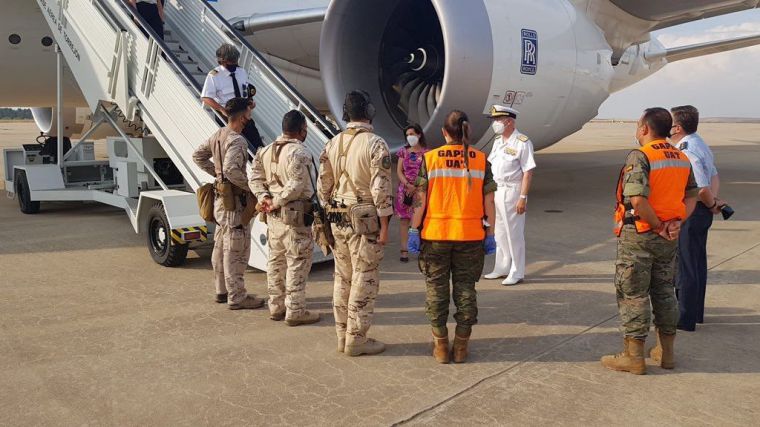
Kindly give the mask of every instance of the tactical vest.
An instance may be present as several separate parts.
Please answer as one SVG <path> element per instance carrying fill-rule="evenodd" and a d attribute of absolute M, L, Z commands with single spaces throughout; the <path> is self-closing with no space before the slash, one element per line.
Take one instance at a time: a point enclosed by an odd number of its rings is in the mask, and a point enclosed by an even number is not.
<path fill-rule="evenodd" d="M 485 232 L 482 221 L 484 214 L 484 201 L 483 190 L 487 164 L 485 154 L 475 149 L 468 148 L 468 161 L 466 165 L 463 145 L 446 145 L 425 153 L 428 184 L 426 213 L 421 237 L 425 240 L 436 241 L 477 241 L 485 239 Z"/>
<path fill-rule="evenodd" d="M 688 157 L 670 144 L 663 140 L 656 140 L 640 148 L 647 158 L 650 166 L 649 179 L 650 193 L 648 199 L 649 203 L 660 220 L 665 221 L 684 218 L 686 214 L 684 199 L 685 189 L 688 181 L 691 166 Z M 640 219 L 635 213 L 632 204 L 624 202 L 623 189 L 623 179 L 626 172 L 625 165 L 621 170 L 617 186 L 616 197 L 615 224 L 614 233 L 619 236 L 625 224 L 635 224 L 638 233 L 648 232 L 652 229 L 651 225 Z"/>

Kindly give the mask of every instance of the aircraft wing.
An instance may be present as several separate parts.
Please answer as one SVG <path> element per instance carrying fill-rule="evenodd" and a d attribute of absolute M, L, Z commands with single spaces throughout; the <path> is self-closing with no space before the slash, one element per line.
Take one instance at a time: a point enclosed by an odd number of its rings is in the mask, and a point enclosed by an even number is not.
<path fill-rule="evenodd" d="M 760 0 L 630 0 L 608 0 L 613 4 L 631 15 L 643 20 L 656 23 L 650 30 L 656 30 L 697 20 L 758 7 Z"/>

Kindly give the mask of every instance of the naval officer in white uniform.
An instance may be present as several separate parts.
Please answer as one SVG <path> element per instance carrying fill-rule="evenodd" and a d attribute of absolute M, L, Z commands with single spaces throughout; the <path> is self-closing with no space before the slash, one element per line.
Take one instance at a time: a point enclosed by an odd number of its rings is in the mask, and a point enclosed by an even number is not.
<path fill-rule="evenodd" d="M 525 244 L 524 231 L 528 197 L 534 168 L 536 167 L 533 145 L 529 138 L 517 130 L 515 124 L 518 113 L 515 109 L 495 104 L 491 109 L 489 116 L 492 120 L 492 128 L 497 136 L 488 159 L 491 165 L 494 179 L 499 187 L 495 195 L 496 211 L 495 237 L 497 245 L 494 270 L 483 277 L 487 279 L 498 279 L 506 276 L 502 283 L 506 286 L 516 285 L 525 278 Z"/>

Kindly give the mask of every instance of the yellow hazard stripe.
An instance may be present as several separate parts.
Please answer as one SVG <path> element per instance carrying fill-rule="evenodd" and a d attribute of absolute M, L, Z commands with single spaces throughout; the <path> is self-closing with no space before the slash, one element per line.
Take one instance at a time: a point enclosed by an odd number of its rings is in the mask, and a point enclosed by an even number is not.
<path fill-rule="evenodd" d="M 186 233 L 196 232 L 200 232 L 200 241 L 204 241 L 208 240 L 208 226 L 199 226 L 197 227 L 186 227 L 174 229 L 171 232 L 172 239 L 178 243 L 183 244 L 187 243 L 184 237 Z"/>

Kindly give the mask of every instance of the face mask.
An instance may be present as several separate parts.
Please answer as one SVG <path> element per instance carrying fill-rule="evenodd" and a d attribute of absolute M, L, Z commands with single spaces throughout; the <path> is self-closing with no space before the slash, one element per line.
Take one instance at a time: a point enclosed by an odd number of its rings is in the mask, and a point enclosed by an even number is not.
<path fill-rule="evenodd" d="M 406 137 L 407 141 L 411 147 L 414 147 L 418 145 L 419 141 L 419 137 L 415 135 L 410 135 Z"/>
<path fill-rule="evenodd" d="M 237 64 L 229 64 L 224 66 L 230 73 L 234 73 L 236 70 L 238 66 Z"/>
<path fill-rule="evenodd" d="M 499 136 L 503 134 L 506 128 L 506 126 L 503 122 L 499 121 L 494 121 L 492 124 L 492 128 L 496 135 Z"/>

